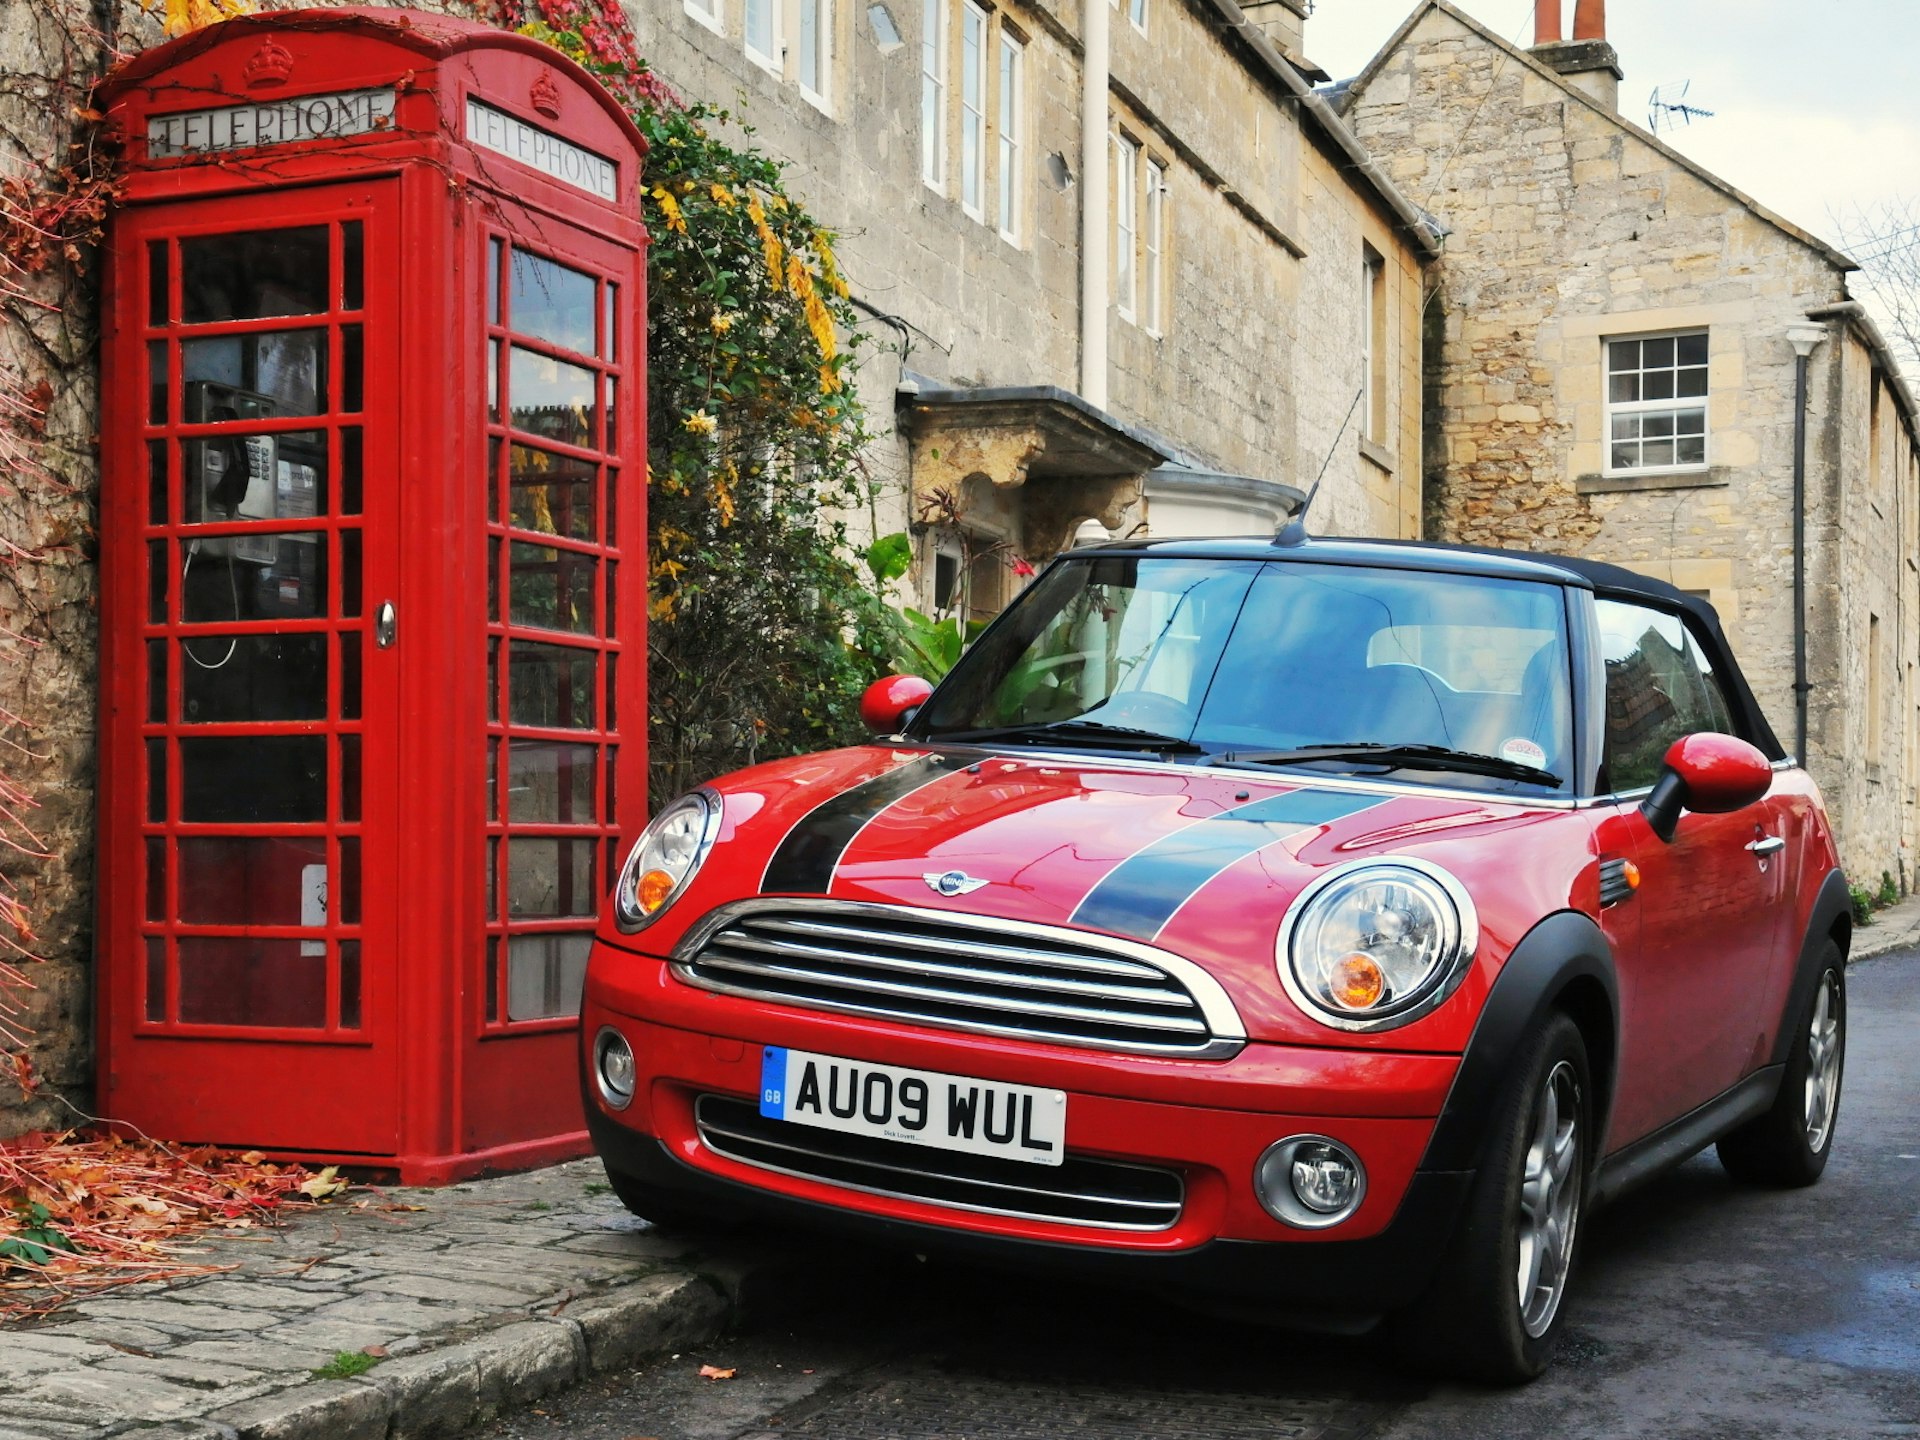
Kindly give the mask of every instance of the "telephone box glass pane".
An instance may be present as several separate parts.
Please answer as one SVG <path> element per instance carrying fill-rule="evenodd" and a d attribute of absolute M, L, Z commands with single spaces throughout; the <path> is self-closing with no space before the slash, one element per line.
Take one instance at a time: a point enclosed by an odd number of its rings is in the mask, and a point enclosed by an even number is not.
<path fill-rule="evenodd" d="M 360 841 L 357 836 L 343 836 L 340 840 L 340 862 L 338 880 L 337 923 L 344 926 L 358 926 L 361 922 L 361 898 Z"/>
<path fill-rule="evenodd" d="M 606 514 L 604 543 L 610 546 L 618 544 L 617 511 L 617 503 L 620 486 L 620 472 L 615 467 L 608 467 L 605 473 Z"/>
<path fill-rule="evenodd" d="M 491 936 L 487 939 L 485 970 L 485 1020 L 490 1024 L 499 1021 L 499 937 Z"/>
<path fill-rule="evenodd" d="M 565 444 L 591 448 L 595 442 L 595 414 L 598 375 L 594 371 L 513 346 L 509 377 L 511 412 L 509 423 L 517 429 Z"/>
<path fill-rule="evenodd" d="M 510 449 L 510 506 L 508 523 L 523 530 L 587 540 L 593 538 L 593 486 L 595 467 L 591 462 L 516 443 Z"/>
<path fill-rule="evenodd" d="M 180 740 L 182 780 L 181 820 L 200 823 L 276 823 L 319 822 L 326 818 L 326 738 L 322 736 L 221 736 Z"/>
<path fill-rule="evenodd" d="M 183 523 L 189 525 L 258 520 L 300 520 L 316 518 L 326 512 L 327 438 L 324 430 L 269 434 L 225 434 L 181 443 Z"/>
<path fill-rule="evenodd" d="M 149 723 L 160 724 L 166 720 L 167 685 L 166 646 L 164 641 L 154 640 L 147 642 L 148 672 L 148 705 L 147 718 Z"/>
<path fill-rule="evenodd" d="M 146 919 L 158 922 L 167 918 L 166 895 L 166 841 L 158 837 L 150 837 L 145 840 Z"/>
<path fill-rule="evenodd" d="M 491 340 L 488 345 L 488 363 L 486 372 L 487 418 L 490 422 L 498 422 L 501 418 L 498 392 L 501 348 L 501 341 Z"/>
<path fill-rule="evenodd" d="M 157 937 L 150 937 L 145 940 L 146 967 L 145 980 L 145 1019 L 153 1023 L 164 1023 L 166 1016 L 166 974 L 165 941 Z"/>
<path fill-rule="evenodd" d="M 508 900 L 510 916 L 570 917 L 592 915 L 598 906 L 592 878 L 598 838 L 570 839 L 516 836 L 508 839 Z"/>
<path fill-rule="evenodd" d="M 517 739 L 509 742 L 508 821 L 517 823 L 544 824 L 594 823 L 594 796 L 595 746 L 550 741 Z"/>
<path fill-rule="evenodd" d="M 601 448 L 611 452 L 617 449 L 618 383 L 618 378 L 609 375 L 606 380 L 605 434 Z"/>
<path fill-rule="evenodd" d="M 185 341 L 180 346 L 186 419 L 195 423 L 266 416 L 315 415 L 327 409 L 327 332 L 320 328 L 230 335 Z"/>
<path fill-rule="evenodd" d="M 164 424 L 167 418 L 167 398 L 169 391 L 167 360 L 167 347 L 164 341 L 149 342 L 147 349 L 149 370 L 149 406 L 148 421 L 152 424 Z"/>
<path fill-rule="evenodd" d="M 489 325 L 500 324 L 500 270 L 503 242 L 496 237 L 488 240 L 487 259 L 486 319 Z"/>
<path fill-rule="evenodd" d="M 598 562 L 593 556 L 515 541 L 510 547 L 509 618 L 512 624 L 579 633 L 593 633 L 595 623 L 593 593 Z"/>
<path fill-rule="evenodd" d="M 357 721 L 361 716 L 362 694 L 361 645 L 358 632 L 346 632 L 339 637 L 341 678 L 340 687 L 340 719 Z"/>
<path fill-rule="evenodd" d="M 322 1029 L 326 1026 L 327 962 L 322 941 L 319 954 L 304 953 L 310 943 L 296 938 L 268 939 L 245 937 L 182 936 L 178 941 L 179 1021 L 196 1024 Z"/>
<path fill-rule="evenodd" d="M 340 781 L 340 818 L 343 823 L 356 823 L 361 819 L 360 738 L 357 734 L 344 734 L 339 737 Z"/>
<path fill-rule="evenodd" d="M 340 1025 L 342 1029 L 357 1030 L 362 1025 L 360 944 L 356 941 L 344 940 L 339 945 L 340 967 Z"/>
<path fill-rule="evenodd" d="M 509 720 L 512 724 L 552 728 L 589 729 L 595 725 L 594 690 L 596 654 L 591 651 L 515 640 L 509 652 Z"/>
<path fill-rule="evenodd" d="M 610 282 L 603 289 L 603 312 L 600 357 L 610 361 L 615 359 L 618 334 L 616 325 L 618 286 Z"/>
<path fill-rule="evenodd" d="M 502 549 L 499 537 L 489 537 L 487 544 L 486 576 L 487 618 L 490 623 L 499 621 L 499 567 Z"/>
<path fill-rule="evenodd" d="M 149 507 L 148 524 L 155 526 L 165 525 L 168 511 L 167 492 L 166 447 L 164 441 L 151 441 L 147 445 L 149 472 Z"/>
<path fill-rule="evenodd" d="M 188 924 L 325 927 L 327 920 L 328 877 L 325 838 L 319 835 L 294 837 L 182 837 L 177 841 L 179 919 Z"/>
<path fill-rule="evenodd" d="M 363 308 L 364 298 L 363 223 L 358 221 L 345 221 L 341 226 L 342 246 L 342 309 L 351 311 Z"/>
<path fill-rule="evenodd" d="M 512 936 L 508 943 L 508 991 L 507 1020 L 518 1021 L 573 1016 L 579 1012 L 587 959 L 591 948 L 591 936 L 570 934 L 533 934 Z"/>
<path fill-rule="evenodd" d="M 148 543 L 149 620 L 153 625 L 167 622 L 171 570 L 167 559 L 169 546 L 165 540 L 159 540 Z"/>
<path fill-rule="evenodd" d="M 182 554 L 182 617 L 194 624 L 321 618 L 326 614 L 325 536 L 317 533 L 273 531 L 210 538 L 188 543 Z M 211 668 L 221 664 L 220 651 L 196 639 L 193 650 L 200 663 Z"/>
<path fill-rule="evenodd" d="M 328 637 L 321 633 L 220 635 L 215 633 L 182 640 L 182 723 L 192 724 L 323 719 L 327 718 Z"/>
<path fill-rule="evenodd" d="M 168 793 L 167 741 L 157 738 L 146 740 L 147 778 L 148 795 L 147 806 L 147 820 L 152 823 L 164 822 L 167 817 Z"/>
<path fill-rule="evenodd" d="M 350 516 L 361 514 L 362 494 L 363 445 L 362 432 L 358 427 L 350 426 L 341 429 L 340 482 L 340 513 Z"/>
<path fill-rule="evenodd" d="M 363 328 L 355 324 L 341 327 L 341 389 L 340 410 L 345 413 L 357 413 L 363 409 Z"/>
<path fill-rule="evenodd" d="M 190 324 L 326 313 L 329 274 L 328 226 L 312 226 L 181 238 L 182 321 Z"/>
<path fill-rule="evenodd" d="M 155 327 L 165 326 L 169 320 L 169 275 L 167 241 L 149 241 L 147 246 L 148 274 L 149 325 Z"/>
<path fill-rule="evenodd" d="M 584 355 L 595 353 L 595 278 L 516 248 L 512 255 L 508 326 L 514 331 Z"/>

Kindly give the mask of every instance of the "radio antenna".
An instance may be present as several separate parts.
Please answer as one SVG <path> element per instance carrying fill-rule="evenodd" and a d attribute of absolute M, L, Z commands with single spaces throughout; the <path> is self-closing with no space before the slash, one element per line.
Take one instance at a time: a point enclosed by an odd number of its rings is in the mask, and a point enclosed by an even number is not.
<path fill-rule="evenodd" d="M 1691 124 L 1694 119 L 1712 118 L 1715 112 L 1687 103 L 1686 98 L 1691 84 L 1690 80 L 1657 85 L 1650 94 L 1648 102 L 1648 129 L 1657 134 Z"/>
<path fill-rule="evenodd" d="M 1305 517 L 1321 486 L 1327 469 L 1339 449 L 1341 440 L 1367 387 L 1363 380 L 1353 399 L 1316 478 L 1299 507 L 1275 533 L 1274 544 L 1291 547 L 1303 543 L 1309 537 L 1305 527 Z"/>

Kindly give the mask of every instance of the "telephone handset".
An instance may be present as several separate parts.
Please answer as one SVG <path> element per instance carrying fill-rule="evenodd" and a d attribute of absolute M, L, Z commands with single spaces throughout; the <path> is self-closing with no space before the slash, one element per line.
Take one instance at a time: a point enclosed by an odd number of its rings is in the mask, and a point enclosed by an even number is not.
<path fill-rule="evenodd" d="M 277 518 L 278 465 L 276 439 L 271 435 L 224 434 L 188 443 L 184 523 L 188 525 Z M 193 381 L 186 385 L 186 419 L 193 423 L 231 422 L 270 417 L 276 408 L 271 397 L 210 381 Z M 211 537 L 194 543 L 199 552 L 272 565 L 277 557 L 277 545 L 273 536 Z"/>

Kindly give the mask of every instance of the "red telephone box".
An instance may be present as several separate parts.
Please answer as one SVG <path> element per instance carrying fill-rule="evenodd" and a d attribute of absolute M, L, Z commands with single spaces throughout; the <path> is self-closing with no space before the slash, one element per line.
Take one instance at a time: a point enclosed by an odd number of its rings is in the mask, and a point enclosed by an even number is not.
<path fill-rule="evenodd" d="M 418 1184 L 546 1161 L 586 1149 L 575 1070 L 578 997 L 598 901 L 645 814 L 644 232 L 637 205 L 644 140 L 594 79 L 544 44 L 472 23 L 395 10 L 323 10 L 235 18 L 152 50 L 118 71 L 107 88 L 109 117 L 126 149 L 126 191 L 111 225 L 104 318 L 101 541 L 103 693 L 98 964 L 101 1109 L 154 1135 L 385 1167 Z"/>

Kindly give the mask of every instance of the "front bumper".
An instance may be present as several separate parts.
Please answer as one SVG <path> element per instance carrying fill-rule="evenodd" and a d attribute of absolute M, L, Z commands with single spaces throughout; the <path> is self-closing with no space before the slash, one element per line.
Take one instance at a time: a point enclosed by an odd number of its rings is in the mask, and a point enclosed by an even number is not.
<path fill-rule="evenodd" d="M 1458 1057 L 1252 1044 L 1228 1061 L 1144 1059 L 831 1016 L 697 990 L 674 979 L 664 964 L 630 957 L 590 972 L 582 1035 L 588 1045 L 604 1025 L 620 1030 L 635 1052 L 638 1073 L 634 1102 L 614 1113 L 586 1086 L 589 1129 L 608 1166 L 687 1209 L 732 1212 L 849 1232 L 916 1251 L 945 1250 L 1024 1267 L 1035 1264 L 1125 1283 L 1259 1302 L 1263 1309 L 1351 1317 L 1403 1306 L 1422 1292 L 1450 1234 L 1471 1172 L 1415 1173 L 1459 1063 Z M 703 1143 L 695 1111 L 701 1095 L 753 1098 L 759 1090 L 762 1047 L 769 1045 L 1067 1091 L 1067 1149 L 1073 1155 L 1176 1172 L 1184 1185 L 1179 1218 L 1163 1229 L 1101 1229 L 1047 1218 L 960 1210 L 906 1194 L 882 1194 L 731 1159 Z M 1257 1161 L 1274 1140 L 1300 1133 L 1328 1134 L 1354 1149 L 1367 1169 L 1367 1196 L 1355 1216 L 1329 1231 L 1289 1228 L 1262 1209 L 1252 1183 Z"/>

